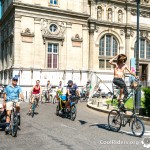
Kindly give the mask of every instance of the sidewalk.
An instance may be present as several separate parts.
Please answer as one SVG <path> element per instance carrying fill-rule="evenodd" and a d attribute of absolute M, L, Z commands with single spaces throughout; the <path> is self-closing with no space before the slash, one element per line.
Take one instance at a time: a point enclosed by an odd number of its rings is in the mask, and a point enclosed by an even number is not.
<path fill-rule="evenodd" d="M 108 114 L 112 109 L 116 109 L 113 107 L 115 106 L 107 105 L 106 101 L 108 100 L 104 98 L 98 99 L 100 98 L 92 98 L 88 101 L 87 106 L 87 107 L 91 108 L 91 109 L 105 113 L 107 113 Z M 141 116 L 137 116 L 145 123 L 143 124 L 150 125 L 150 117 Z"/>

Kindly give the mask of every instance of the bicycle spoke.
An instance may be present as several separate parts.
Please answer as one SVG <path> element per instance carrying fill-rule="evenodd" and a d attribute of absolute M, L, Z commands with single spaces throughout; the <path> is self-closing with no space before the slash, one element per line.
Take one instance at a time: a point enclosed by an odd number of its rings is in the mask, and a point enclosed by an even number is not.
<path fill-rule="evenodd" d="M 122 123 L 120 114 L 117 110 L 114 110 L 110 111 L 110 112 L 108 116 L 108 122 L 109 128 L 113 131 L 114 131 L 118 132 L 120 129 L 122 124 L 121 121 Z"/>
<path fill-rule="evenodd" d="M 139 137 L 143 136 L 143 135 L 145 131 L 145 127 L 143 123 L 139 118 L 135 118 L 133 122 L 132 123 L 131 129 L 134 135 Z"/>

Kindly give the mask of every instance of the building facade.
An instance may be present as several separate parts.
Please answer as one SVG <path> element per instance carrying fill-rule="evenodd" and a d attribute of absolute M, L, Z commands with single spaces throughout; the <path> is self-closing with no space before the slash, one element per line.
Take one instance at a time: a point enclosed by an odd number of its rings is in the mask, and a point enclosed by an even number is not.
<path fill-rule="evenodd" d="M 130 0 L 53 0 L 1 0 L 2 4 L 2 17 L 0 21 L 0 76 L 3 83 L 7 84 L 14 75 L 19 75 L 19 85 L 29 86 L 34 84 L 37 79 L 41 80 L 41 84 L 45 85 L 47 80 L 51 80 L 56 85 L 61 79 L 66 84 L 69 79 L 73 79 L 78 85 L 84 85 L 90 77 L 91 72 L 95 72 L 102 80 L 107 80 L 111 81 L 113 78 L 113 69 L 109 62 L 110 59 L 117 54 L 122 53 L 126 54 L 128 58 L 127 63 L 130 68 L 130 61 L 134 56 L 136 52 L 136 4 Z M 140 6 L 140 52 L 139 56 L 140 62 L 140 75 L 141 79 L 149 82 L 150 78 L 150 0 L 142 0 Z"/>

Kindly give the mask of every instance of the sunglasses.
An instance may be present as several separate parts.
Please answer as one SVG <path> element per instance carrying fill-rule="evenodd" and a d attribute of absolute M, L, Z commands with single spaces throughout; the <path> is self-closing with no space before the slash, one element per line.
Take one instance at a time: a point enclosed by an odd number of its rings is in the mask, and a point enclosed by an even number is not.
<path fill-rule="evenodd" d="M 14 81 L 18 82 L 19 81 L 15 79 L 12 81 Z"/>

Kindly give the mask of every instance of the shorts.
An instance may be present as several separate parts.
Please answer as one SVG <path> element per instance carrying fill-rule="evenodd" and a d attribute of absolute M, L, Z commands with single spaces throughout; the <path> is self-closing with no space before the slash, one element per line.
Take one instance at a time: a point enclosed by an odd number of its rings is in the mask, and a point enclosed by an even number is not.
<path fill-rule="evenodd" d="M 113 81 L 113 83 L 122 89 L 123 89 L 124 95 L 124 99 L 123 97 L 124 101 L 127 97 L 128 95 L 128 93 L 127 87 L 123 79 L 121 78 L 114 78 Z"/>
<path fill-rule="evenodd" d="M 13 108 L 13 101 L 10 101 L 6 102 L 6 110 L 12 110 Z M 16 105 L 18 107 L 20 107 L 20 102 L 17 102 Z"/>

